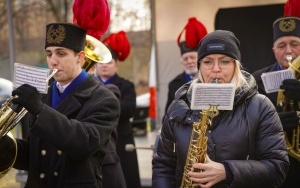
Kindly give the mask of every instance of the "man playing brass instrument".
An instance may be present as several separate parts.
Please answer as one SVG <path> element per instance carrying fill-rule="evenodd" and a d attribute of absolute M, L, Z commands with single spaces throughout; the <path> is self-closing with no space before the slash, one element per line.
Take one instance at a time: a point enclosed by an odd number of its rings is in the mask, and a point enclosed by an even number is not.
<path fill-rule="evenodd" d="M 299 126 L 299 118 L 297 115 L 296 111 L 299 111 L 300 91 L 300 81 L 296 79 L 287 79 L 282 82 L 281 88 L 285 97 L 289 99 L 296 105 L 294 109 L 286 111 L 282 111 L 282 107 L 278 106 L 277 102 L 278 92 L 266 93 L 261 77 L 262 73 L 275 71 L 284 70 L 289 68 L 289 62 L 293 62 L 300 54 L 300 18 L 296 17 L 288 16 L 284 16 L 286 17 L 281 17 L 275 20 L 273 24 L 273 51 L 277 62 L 269 66 L 256 71 L 253 74 L 256 80 L 258 85 L 258 89 L 259 93 L 266 95 L 272 102 L 277 108 L 283 127 L 284 131 L 288 132 L 288 139 L 291 140 L 292 134 L 291 132 Z M 299 159 L 293 157 L 289 155 L 290 164 L 290 168 L 288 173 L 286 179 L 280 188 L 296 188 L 300 187 L 299 175 L 300 171 L 300 164 Z M 291 56 L 291 60 L 287 59 Z"/>
<path fill-rule="evenodd" d="M 116 128 L 120 113 L 120 109 L 118 100 L 112 92 L 99 84 L 99 83 L 93 76 L 89 75 L 82 69 L 80 63 L 85 59 L 85 54 L 83 50 L 86 36 L 86 31 L 74 24 L 68 23 L 51 23 L 46 26 L 46 37 L 45 48 L 49 70 L 57 69 L 58 71 L 54 76 L 54 80 L 48 90 L 48 94 L 41 96 L 38 92 L 36 88 L 29 85 L 23 85 L 16 89 L 12 92 L 13 96 L 18 95 L 12 102 L 24 107 L 30 113 L 29 130 L 29 134 L 27 139 L 17 139 L 17 157 L 13 167 L 14 168 L 28 171 L 28 178 L 26 183 L 26 187 L 35 188 L 74 187 L 79 187 L 102 188 L 102 178 L 101 165 L 105 156 L 111 133 Z M 10 149 L 5 147 L 6 136 L 0 140 L 0 148 L 1 158 Z"/>
<path fill-rule="evenodd" d="M 153 167 L 152 184 L 152 188 L 171 187 L 180 187 L 188 151 L 197 147 L 189 145 L 193 122 L 199 122 L 200 114 L 198 110 L 191 110 L 190 106 L 192 94 L 193 86 L 196 82 L 210 83 L 217 78 L 218 84 L 233 83 L 235 87 L 233 110 L 220 110 L 218 115 L 214 117 L 207 129 L 206 135 L 207 139 L 207 152 L 205 155 L 207 163 L 202 163 L 196 160 L 192 164 L 193 169 L 188 173 L 188 179 L 203 188 L 215 187 L 222 188 L 232 187 L 247 188 L 253 188 L 278 187 L 283 181 L 287 173 L 289 166 L 287 151 L 285 147 L 284 136 L 281 123 L 275 108 L 271 102 L 267 97 L 257 93 L 257 85 L 252 75 L 242 70 L 241 69 L 241 55 L 238 47 L 240 42 L 231 31 L 218 30 L 208 34 L 200 41 L 198 49 L 198 56 L 199 78 L 182 86 L 176 93 L 175 100 L 173 100 L 163 121 L 160 138 L 158 142 L 157 153 L 152 162 Z"/>

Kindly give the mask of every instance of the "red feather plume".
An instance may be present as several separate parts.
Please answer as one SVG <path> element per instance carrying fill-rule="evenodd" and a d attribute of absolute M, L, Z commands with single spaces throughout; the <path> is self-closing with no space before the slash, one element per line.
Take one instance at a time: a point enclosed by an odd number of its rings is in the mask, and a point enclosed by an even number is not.
<path fill-rule="evenodd" d="M 116 52 L 117 58 L 120 61 L 124 61 L 129 55 L 131 47 L 130 44 L 129 40 L 126 33 L 123 31 L 119 31 L 119 32 L 111 34 L 104 39 L 103 42 L 104 44 Z"/>
<path fill-rule="evenodd" d="M 73 6 L 73 23 L 78 25 L 82 28 L 86 30 L 88 35 L 90 35 L 100 40 L 103 34 L 107 31 L 110 21 L 110 11 L 109 6 L 107 2 L 107 0 L 75 0 Z"/>
<path fill-rule="evenodd" d="M 284 16 L 291 16 L 300 17 L 300 1 L 298 0 L 289 0 L 285 3 L 284 8 Z"/>
<path fill-rule="evenodd" d="M 187 46 L 191 48 L 195 48 L 197 47 L 200 40 L 207 34 L 207 30 L 205 26 L 199 21 L 194 17 L 192 17 L 188 19 L 188 22 L 184 28 L 180 33 L 177 39 L 178 46 L 180 44 L 180 40 L 183 33 L 185 30 L 185 41 Z"/>

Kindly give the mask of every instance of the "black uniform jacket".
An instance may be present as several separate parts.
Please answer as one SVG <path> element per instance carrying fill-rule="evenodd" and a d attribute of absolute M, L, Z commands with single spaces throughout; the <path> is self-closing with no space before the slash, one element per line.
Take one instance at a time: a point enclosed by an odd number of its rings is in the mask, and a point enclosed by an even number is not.
<path fill-rule="evenodd" d="M 134 85 L 133 83 L 125 79 L 120 77 L 116 74 L 110 83 L 115 85 L 119 88 L 121 95 L 121 112 L 119 122 L 119 124 L 117 128 L 118 132 L 118 134 L 122 136 L 123 135 L 125 136 L 129 134 L 132 134 L 132 128 L 129 120 L 132 118 L 135 112 L 136 108 L 136 95 Z"/>
<path fill-rule="evenodd" d="M 231 187 L 244 188 L 262 188 L 277 187 L 282 183 L 285 178 L 289 168 L 289 162 L 281 123 L 277 113 L 271 101 L 265 96 L 257 93 L 257 87 L 254 79 L 249 73 L 243 72 L 247 79 L 247 84 L 236 90 L 234 100 L 233 110 L 221 110 L 217 116 L 213 118 L 211 123 L 208 123 L 208 129 L 206 133 L 207 141 L 207 154 L 211 160 L 221 163 L 226 163 L 233 176 L 233 180 L 229 186 L 224 180 L 212 187 L 223 188 Z M 190 140 L 193 122 L 199 122 L 200 114 L 198 110 L 191 110 L 190 106 L 192 91 L 191 83 L 187 83 L 178 90 L 176 94 L 175 99 L 169 108 L 162 127 L 157 149 L 157 154 L 153 159 L 152 164 L 153 168 L 152 183 L 152 188 L 169 188 L 180 187 L 187 155 L 190 145 Z M 205 152 L 205 142 L 201 141 Z"/>
<path fill-rule="evenodd" d="M 299 161 L 290 155 L 289 154 L 290 166 L 289 171 L 287 176 L 284 182 L 279 188 L 283 188 L 300 187 L 299 177 L 300 163 Z M 274 63 L 274 64 L 256 71 L 252 74 L 256 80 L 258 87 L 259 94 L 260 93 L 266 95 L 272 102 L 275 106 L 277 106 L 277 102 L 278 92 L 266 93 L 261 77 L 262 73 L 277 71 L 277 67 L 278 63 Z M 293 136 L 292 131 L 290 131 L 286 132 L 287 137 L 290 143 L 292 139 L 293 141 Z M 277 107 L 277 111 L 281 112 L 281 108 Z"/>
<path fill-rule="evenodd" d="M 165 108 L 165 113 L 166 113 L 169 106 L 174 99 L 176 91 L 183 85 L 188 82 L 186 78 L 185 79 L 185 74 L 183 71 L 182 73 L 178 75 L 172 80 L 170 82 L 168 85 L 168 95 L 167 102 Z"/>
<path fill-rule="evenodd" d="M 254 72 L 253 75 L 257 83 L 258 87 L 258 92 L 267 96 L 276 107 L 277 99 L 277 92 L 267 93 L 266 93 L 261 76 L 262 74 L 263 73 L 272 72 L 277 70 L 276 65 L 277 65 L 276 63 L 274 64 L 269 66 Z"/>
<path fill-rule="evenodd" d="M 128 80 L 125 79 L 116 74 L 113 78 L 110 83 L 116 85 L 119 89 L 121 93 L 121 99 L 120 103 L 121 107 L 121 113 L 117 129 L 118 136 L 117 139 L 117 152 L 120 158 L 121 163 L 126 182 L 128 188 L 140 187 L 140 181 L 138 164 L 137 153 L 136 151 L 129 152 L 125 150 L 126 144 L 131 144 L 135 145 L 133 133 L 131 124 L 130 120 L 134 115 L 136 108 L 136 94 L 134 84 Z"/>
<path fill-rule="evenodd" d="M 126 184 L 125 179 L 121 165 L 119 157 L 117 153 L 116 147 L 117 135 L 117 128 L 115 128 L 111 135 L 111 138 L 108 144 L 106 155 L 103 161 L 102 167 L 103 177 L 103 188 L 126 188 Z M 104 86 L 113 92 L 120 101 L 121 94 L 120 91 L 118 87 L 112 84 L 106 84 Z"/>
<path fill-rule="evenodd" d="M 102 188 L 101 166 L 103 159 L 106 153 L 107 147 L 112 131 L 116 128 L 120 113 L 120 108 L 118 100 L 112 92 L 104 87 L 93 77 L 90 76 L 78 86 L 59 104 L 55 110 L 50 107 L 52 89 L 50 88 L 47 95 L 43 96 L 44 105 L 39 115 L 33 121 L 30 125 L 30 132 L 27 140 L 17 140 L 18 146 L 18 153 L 14 168 L 28 170 L 28 179 L 26 185 L 29 188 L 61 188 L 65 187 L 80 188 Z"/>

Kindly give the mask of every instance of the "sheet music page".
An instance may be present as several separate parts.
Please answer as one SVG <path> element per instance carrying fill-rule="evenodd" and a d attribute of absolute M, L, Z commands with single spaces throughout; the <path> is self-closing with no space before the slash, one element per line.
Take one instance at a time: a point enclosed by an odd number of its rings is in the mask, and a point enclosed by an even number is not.
<path fill-rule="evenodd" d="M 191 108 L 193 110 L 206 110 L 210 108 L 210 105 L 216 105 L 218 110 L 232 110 L 233 108 L 233 104 L 235 91 L 234 84 L 230 83 L 226 84 L 204 83 L 195 83 L 193 87 L 192 95 Z"/>
<path fill-rule="evenodd" d="M 264 72 L 261 76 L 266 92 L 266 93 L 270 93 L 279 91 L 280 89 L 280 85 L 281 85 L 283 80 L 288 79 L 294 79 L 294 77 L 293 73 L 290 69 L 287 69 L 285 70 L 276 71 L 265 73 Z"/>
<path fill-rule="evenodd" d="M 48 85 L 47 81 L 46 81 L 50 73 L 49 69 L 38 67 L 17 63 L 15 63 L 14 66 L 14 79 L 13 84 L 14 82 L 14 88 L 16 88 L 22 85 L 23 84 L 28 84 L 37 88 L 38 91 L 43 94 L 46 94 L 48 90 Z"/>

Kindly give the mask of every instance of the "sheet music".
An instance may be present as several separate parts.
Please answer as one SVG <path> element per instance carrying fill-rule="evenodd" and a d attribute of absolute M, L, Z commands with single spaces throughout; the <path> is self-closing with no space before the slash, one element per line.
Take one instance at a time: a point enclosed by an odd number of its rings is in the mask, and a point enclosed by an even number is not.
<path fill-rule="evenodd" d="M 15 63 L 14 66 L 14 88 L 16 88 L 22 85 L 23 84 L 28 84 L 37 88 L 37 90 L 41 93 L 46 94 L 48 90 L 48 84 L 46 80 L 50 73 L 50 70 L 45 68 L 31 66 L 18 63 Z"/>
<path fill-rule="evenodd" d="M 218 110 L 232 110 L 233 108 L 233 104 L 235 91 L 234 84 L 230 83 L 226 84 L 202 83 L 195 83 L 193 87 L 191 106 L 192 111 L 193 110 L 206 110 L 210 108 L 210 105 L 216 105 Z"/>
<path fill-rule="evenodd" d="M 280 89 L 280 85 L 281 85 L 283 80 L 288 79 L 294 79 L 294 77 L 293 72 L 289 69 L 285 69 L 287 70 L 276 71 L 265 73 L 264 72 L 261 76 L 263 82 L 264 88 L 265 86 L 266 93 L 270 93 L 279 91 Z"/>

